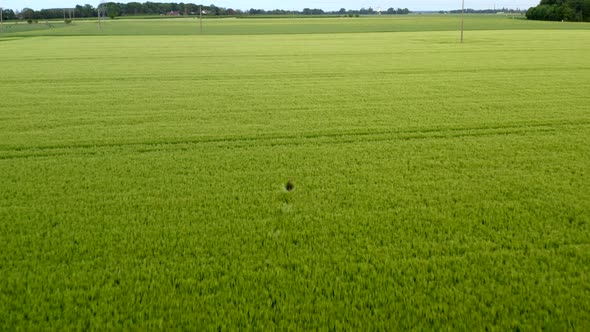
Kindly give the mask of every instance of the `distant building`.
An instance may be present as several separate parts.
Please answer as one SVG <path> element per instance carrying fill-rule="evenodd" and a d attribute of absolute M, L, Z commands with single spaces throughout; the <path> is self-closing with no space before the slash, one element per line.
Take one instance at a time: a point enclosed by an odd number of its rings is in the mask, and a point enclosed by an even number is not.
<path fill-rule="evenodd" d="M 168 16 L 180 16 L 180 12 L 178 11 L 171 11 L 166 14 Z"/>

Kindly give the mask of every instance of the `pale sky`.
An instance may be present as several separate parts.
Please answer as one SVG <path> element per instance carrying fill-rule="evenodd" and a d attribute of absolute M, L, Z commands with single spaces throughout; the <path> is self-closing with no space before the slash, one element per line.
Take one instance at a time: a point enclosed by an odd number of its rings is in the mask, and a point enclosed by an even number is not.
<path fill-rule="evenodd" d="M 420 10 L 439 10 L 460 9 L 462 0 L 420 0 L 416 1 L 404 0 L 314 0 L 288 1 L 254 0 L 210 0 L 202 1 L 180 0 L 158 0 L 153 2 L 168 2 L 206 4 L 213 4 L 219 7 L 242 9 L 254 8 L 259 9 L 273 9 L 300 10 L 306 7 L 313 8 L 320 8 L 328 11 L 337 10 L 341 8 L 351 9 L 370 8 L 368 7 L 386 9 L 390 7 L 399 8 L 408 8 L 415 11 Z M 20 10 L 26 7 L 37 10 L 45 8 L 68 8 L 89 3 L 95 7 L 101 2 L 99 0 L 0 0 L 0 7 Z M 516 8 L 525 9 L 539 4 L 539 0 L 466 0 L 465 4 L 466 8 L 480 9 L 493 8 Z M 113 2 L 125 3 L 130 1 L 122 1 L 113 0 Z M 142 3 L 148 0 L 134 0 Z"/>

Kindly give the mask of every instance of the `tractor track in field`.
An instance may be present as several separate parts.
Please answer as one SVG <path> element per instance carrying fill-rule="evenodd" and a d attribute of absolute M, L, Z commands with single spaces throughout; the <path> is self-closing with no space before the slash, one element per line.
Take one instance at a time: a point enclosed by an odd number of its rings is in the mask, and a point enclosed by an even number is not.
<path fill-rule="evenodd" d="M 236 148 L 270 146 L 285 146 L 339 144 L 386 141 L 401 141 L 427 139 L 450 139 L 491 136 L 522 135 L 532 133 L 538 133 L 555 132 L 565 128 L 569 130 L 586 128 L 590 127 L 590 121 L 560 121 L 531 124 L 516 124 L 474 127 L 446 128 L 427 128 L 408 130 L 391 130 L 359 131 L 324 133 L 256 136 L 244 137 L 205 137 L 197 139 L 143 142 L 110 143 L 57 145 L 33 147 L 10 147 L 0 148 L 0 160 L 28 158 L 38 158 L 71 155 L 98 155 L 102 149 L 135 147 L 134 152 L 144 153 L 169 150 L 171 146 L 186 150 L 205 145 L 222 148 Z"/>
<path fill-rule="evenodd" d="M 313 77 L 315 80 L 322 79 L 340 79 L 383 76 L 388 77 L 432 75 L 469 74 L 479 76 L 483 73 L 487 73 L 501 75 L 508 73 L 513 73 L 537 75 L 539 69 L 535 67 L 523 68 L 506 68 L 502 69 L 494 68 L 464 68 L 462 69 L 440 68 L 393 70 L 381 70 L 376 72 L 355 74 L 324 72 L 313 70 Z M 271 80 L 282 80 L 273 73 L 239 74 L 232 73 L 224 76 L 216 75 L 198 75 L 194 74 L 188 75 L 175 75 L 170 78 L 162 78 L 156 75 L 152 76 L 140 75 L 127 75 L 124 77 L 104 78 L 101 82 L 138 82 L 145 83 L 146 80 L 157 78 L 157 83 L 182 81 L 193 82 L 212 81 L 227 82 L 234 85 L 236 80 L 250 81 Z M 7 77 L 2 79 L 6 82 L 13 84 L 67 84 L 71 85 L 74 81 L 70 78 L 48 78 L 38 77 L 33 80 L 29 79 Z M 290 72 L 288 74 L 291 80 L 296 80 L 309 81 L 310 77 L 310 72 Z M 583 71 L 590 71 L 590 67 L 586 66 L 580 66 L 576 67 L 570 67 L 566 71 L 578 74 Z M 564 69 L 558 67 L 552 68 L 548 67 L 543 69 L 544 73 L 559 72 L 564 72 Z M 89 78 L 80 76 L 79 80 L 84 81 Z"/>

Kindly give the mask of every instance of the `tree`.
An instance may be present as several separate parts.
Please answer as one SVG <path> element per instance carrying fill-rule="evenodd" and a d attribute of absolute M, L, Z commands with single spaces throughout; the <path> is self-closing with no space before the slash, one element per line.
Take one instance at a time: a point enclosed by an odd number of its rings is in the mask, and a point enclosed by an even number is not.
<path fill-rule="evenodd" d="M 561 20 L 570 21 L 574 21 L 576 17 L 576 13 L 569 5 L 565 4 L 557 8 L 557 15 L 563 19 Z"/>
<path fill-rule="evenodd" d="M 527 19 L 536 20 L 563 21 L 590 21 L 590 0 L 541 0 L 538 6 L 529 8 L 526 13 Z"/>
<path fill-rule="evenodd" d="M 108 16 L 112 19 L 113 19 L 116 17 L 121 15 L 121 9 L 118 3 L 110 2 L 109 2 L 105 4 L 106 6 L 106 12 Z"/>
<path fill-rule="evenodd" d="M 97 10 L 92 6 L 88 4 L 84 5 L 85 6 L 77 5 L 75 8 L 75 16 L 78 17 L 96 17 L 97 15 Z"/>
<path fill-rule="evenodd" d="M 145 14 L 144 13 L 143 5 L 141 3 L 137 2 L 128 2 L 126 8 L 126 14 L 131 15 Z"/>
<path fill-rule="evenodd" d="M 3 19 L 6 20 L 15 20 L 17 17 L 14 11 L 10 9 L 7 9 L 3 10 Z"/>
<path fill-rule="evenodd" d="M 266 12 L 265 10 L 261 9 L 255 9 L 253 8 L 249 10 L 249 14 L 252 15 L 265 14 Z"/>
<path fill-rule="evenodd" d="M 36 14 L 34 10 L 30 8 L 23 8 L 23 9 L 20 13 L 20 18 L 23 19 L 28 20 L 36 18 Z"/>

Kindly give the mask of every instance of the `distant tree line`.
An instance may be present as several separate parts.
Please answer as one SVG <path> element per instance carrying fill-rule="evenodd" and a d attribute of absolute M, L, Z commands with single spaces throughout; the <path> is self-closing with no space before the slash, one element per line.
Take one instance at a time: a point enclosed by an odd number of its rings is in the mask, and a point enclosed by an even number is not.
<path fill-rule="evenodd" d="M 581 22 L 583 21 L 590 22 L 590 0 L 542 0 L 538 6 L 529 8 L 526 14 L 527 19 L 536 20 L 559 21 L 577 21 Z"/>
<path fill-rule="evenodd" d="M 392 7 L 384 11 L 376 10 L 370 7 L 368 8 L 362 8 L 359 10 L 346 10 L 345 8 L 341 8 L 338 12 L 333 12 L 332 14 L 348 14 L 371 15 L 380 14 L 393 15 L 406 15 L 412 12 L 407 8 L 398 8 L 396 9 Z"/>
<path fill-rule="evenodd" d="M 488 14 L 509 13 L 521 13 L 523 12 L 519 9 L 511 9 L 507 8 L 495 9 L 488 9 L 478 10 L 472 9 L 468 8 L 470 9 L 465 9 L 465 13 L 472 14 Z M 443 11 L 439 11 L 440 14 L 449 13 L 453 14 L 457 14 L 462 13 L 462 12 L 461 8 L 457 10 L 452 10 L 447 12 Z"/>
<path fill-rule="evenodd" d="M 262 15 L 266 14 L 273 15 L 288 15 L 292 14 L 303 15 L 370 15 L 384 14 L 391 15 L 399 14 L 397 15 L 406 15 L 412 12 L 407 8 L 402 9 L 400 8 L 396 9 L 390 8 L 385 11 L 379 11 L 370 7 L 368 8 L 362 8 L 358 10 L 349 10 L 342 8 L 337 11 L 325 11 L 321 9 L 317 9 L 305 8 L 301 11 L 294 11 L 276 10 L 250 9 L 247 14 L 254 15 Z"/>
<path fill-rule="evenodd" d="M 402 15 L 409 14 L 410 10 L 406 8 L 390 8 L 383 12 L 370 8 L 362 8 L 359 10 L 347 10 L 343 8 L 338 11 L 326 12 L 322 9 L 310 8 L 305 8 L 299 11 L 297 10 L 290 11 L 277 9 L 273 10 L 255 9 L 244 11 L 237 9 L 218 7 L 214 5 L 199 5 L 191 3 L 128 2 L 130 3 L 107 2 L 95 7 L 89 4 L 83 5 L 77 5 L 73 8 L 60 8 L 44 9 L 36 11 L 30 8 L 25 8 L 19 11 L 14 11 L 10 9 L 3 10 L 3 16 L 5 20 L 15 20 L 17 19 L 26 20 L 55 19 L 64 18 L 64 9 L 67 17 L 71 15 L 77 18 L 96 17 L 100 9 L 101 15 L 113 17 L 124 16 L 147 15 L 199 15 L 201 9 L 207 16 L 230 16 L 253 15 L 347 15 L 377 15 L 375 14 Z"/>
<path fill-rule="evenodd" d="M 102 15 L 107 15 L 111 17 L 138 15 L 164 15 L 172 13 L 177 13 L 180 15 L 198 15 L 200 7 L 205 12 L 211 15 L 235 15 L 237 11 L 229 10 L 212 5 L 206 6 L 202 5 L 178 3 L 159 3 L 151 2 L 141 3 L 137 2 L 123 3 L 107 2 L 95 7 L 89 4 L 83 5 L 77 5 L 73 8 L 65 8 L 68 17 L 71 10 L 73 16 L 78 17 L 96 17 L 100 9 Z M 25 8 L 20 11 L 5 10 L 5 19 L 9 20 L 14 19 L 54 19 L 63 18 L 64 14 L 64 8 L 60 8 L 44 9 L 36 11 L 29 8 Z"/>

